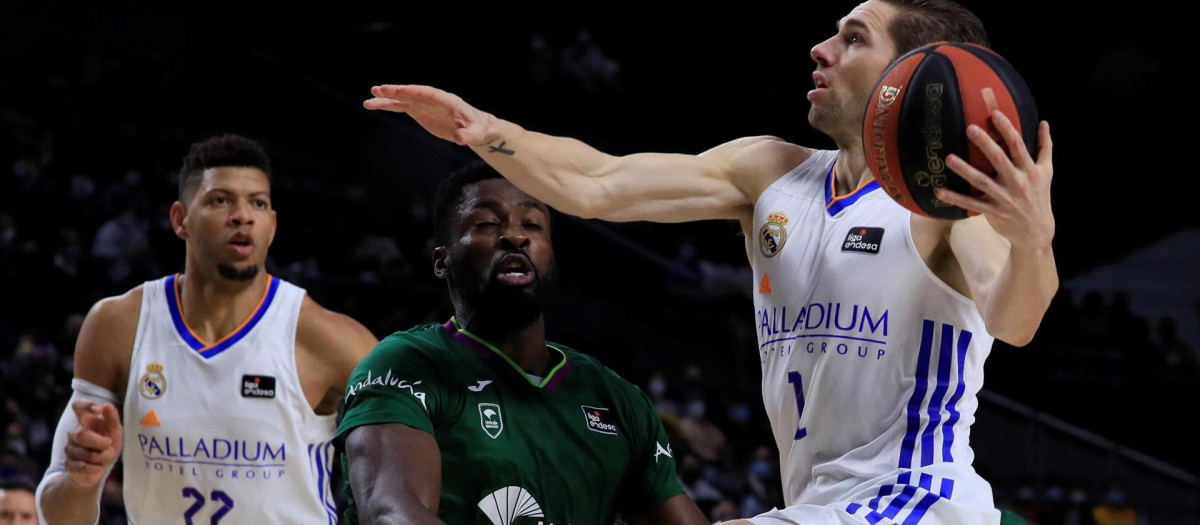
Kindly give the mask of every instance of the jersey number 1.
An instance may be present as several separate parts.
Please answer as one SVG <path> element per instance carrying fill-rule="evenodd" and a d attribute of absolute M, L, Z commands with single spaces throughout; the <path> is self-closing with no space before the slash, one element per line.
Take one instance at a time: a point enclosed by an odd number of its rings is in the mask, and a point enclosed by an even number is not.
<path fill-rule="evenodd" d="M 792 385 L 795 393 L 798 416 L 798 420 L 802 418 L 804 409 L 803 382 L 800 372 L 788 372 L 788 380 Z M 805 427 L 799 427 L 795 433 L 794 440 L 800 440 L 806 436 L 807 432 Z"/>
<path fill-rule="evenodd" d="M 196 501 L 184 512 L 184 518 L 187 525 L 195 525 L 193 521 L 193 516 L 206 504 L 206 499 L 200 491 L 192 487 L 184 487 L 181 495 L 185 498 L 191 498 Z M 222 491 L 218 490 L 214 490 L 211 495 L 211 500 L 215 502 L 220 502 L 223 506 L 211 515 L 210 521 L 210 525 L 218 525 L 219 521 L 234 507 L 234 503 L 230 497 Z"/>

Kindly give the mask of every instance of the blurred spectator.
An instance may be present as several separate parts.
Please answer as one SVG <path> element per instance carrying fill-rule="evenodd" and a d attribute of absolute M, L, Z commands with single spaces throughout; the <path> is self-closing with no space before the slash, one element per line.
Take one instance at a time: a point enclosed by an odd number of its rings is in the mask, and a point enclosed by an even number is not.
<path fill-rule="evenodd" d="M 1093 508 L 1093 517 L 1096 525 L 1138 525 L 1137 512 L 1128 501 L 1125 491 L 1118 482 L 1111 482 L 1101 501 Z"/>
<path fill-rule="evenodd" d="M 39 525 L 35 502 L 36 484 L 25 478 L 16 478 L 8 480 L 0 479 L 0 525 Z"/>
<path fill-rule="evenodd" d="M 1071 484 L 1067 492 L 1064 516 L 1064 521 L 1065 525 L 1095 525 L 1095 522 L 1092 511 L 1094 504 L 1088 491 L 1082 483 L 1077 480 Z"/>

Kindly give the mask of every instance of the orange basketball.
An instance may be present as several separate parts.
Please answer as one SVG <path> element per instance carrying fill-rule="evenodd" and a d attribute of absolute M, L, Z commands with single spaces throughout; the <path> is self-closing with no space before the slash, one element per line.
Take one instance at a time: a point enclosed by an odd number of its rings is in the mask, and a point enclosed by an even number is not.
<path fill-rule="evenodd" d="M 877 83 L 866 109 L 862 134 L 867 163 L 879 185 L 900 204 L 915 213 L 937 218 L 955 220 L 977 214 L 936 199 L 935 190 L 944 187 L 959 193 L 977 196 L 981 193 L 945 165 L 947 155 L 954 153 L 985 173 L 994 176 L 995 171 L 980 149 L 970 142 L 966 134 L 968 124 L 979 124 L 1004 146 L 990 120 L 990 103 L 982 90 L 990 87 L 995 107 L 1007 116 L 1022 135 L 1027 150 L 1036 156 L 1037 109 L 1027 84 L 1010 63 L 994 52 L 981 46 L 964 43 L 940 42 L 919 47 L 905 54 L 891 64 Z"/>

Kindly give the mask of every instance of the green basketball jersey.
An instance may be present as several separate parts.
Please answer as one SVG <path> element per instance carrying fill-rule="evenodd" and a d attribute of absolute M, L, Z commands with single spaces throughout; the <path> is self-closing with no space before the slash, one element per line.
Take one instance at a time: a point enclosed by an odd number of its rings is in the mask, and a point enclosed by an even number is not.
<path fill-rule="evenodd" d="M 344 414 L 334 441 L 342 451 L 346 437 L 357 426 L 398 422 L 434 435 L 441 452 L 442 483 L 438 516 L 448 524 L 513 525 L 612 525 L 618 512 L 624 516 L 638 513 L 682 492 L 667 436 L 652 402 L 641 390 L 588 356 L 557 344 L 550 344 L 551 363 L 557 363 L 542 380 L 530 378 L 498 350 L 468 332 L 456 329 L 453 319 L 444 325 L 429 324 L 386 337 L 356 368 L 348 381 Z M 348 482 L 347 464 L 343 456 L 344 492 L 351 502 L 346 514 L 350 523 L 357 524 L 357 510 Z"/>

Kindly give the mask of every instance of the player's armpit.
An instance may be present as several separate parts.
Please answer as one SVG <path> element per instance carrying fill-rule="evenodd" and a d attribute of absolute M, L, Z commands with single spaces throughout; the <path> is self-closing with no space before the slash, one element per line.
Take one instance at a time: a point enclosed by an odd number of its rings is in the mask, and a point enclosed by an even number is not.
<path fill-rule="evenodd" d="M 332 413 L 344 392 L 346 383 L 355 366 L 379 341 L 364 325 L 349 316 L 326 309 L 306 295 L 302 304 L 297 326 L 296 343 L 297 365 L 303 387 L 310 404 L 318 414 Z"/>
<path fill-rule="evenodd" d="M 345 443 L 348 471 L 346 475 L 349 480 L 361 522 L 383 523 L 442 524 L 437 515 L 441 483 L 441 459 L 438 445 L 432 434 L 401 424 L 360 425 L 349 432 Z"/>

